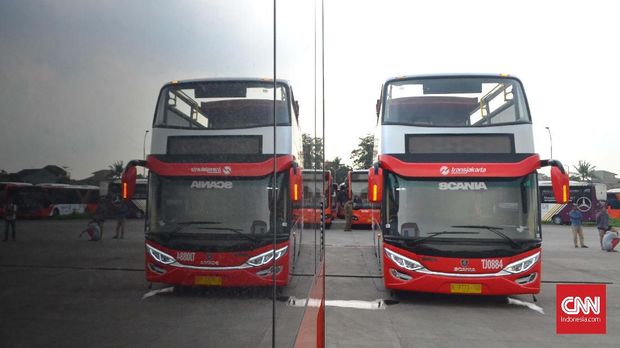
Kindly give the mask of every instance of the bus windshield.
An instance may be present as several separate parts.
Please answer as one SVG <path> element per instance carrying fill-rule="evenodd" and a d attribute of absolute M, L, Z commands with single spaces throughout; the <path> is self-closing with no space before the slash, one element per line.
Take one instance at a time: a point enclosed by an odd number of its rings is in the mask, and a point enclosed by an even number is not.
<path fill-rule="evenodd" d="M 391 81 L 386 85 L 383 124 L 393 124 L 419 126 L 458 127 L 474 127 L 531 122 L 524 94 L 518 80 L 510 78 L 441 77 L 415 78 Z"/>
<path fill-rule="evenodd" d="M 514 240 L 532 240 L 538 237 L 538 203 L 536 177 L 534 173 L 521 178 L 484 180 L 480 179 L 458 181 L 454 178 L 450 181 L 442 180 L 410 180 L 391 173 L 388 175 L 386 207 L 390 229 L 389 234 L 405 238 L 417 239 L 432 236 L 432 240 L 451 239 L 468 240 L 472 242 L 476 240 L 506 240 L 505 235 Z"/>
<path fill-rule="evenodd" d="M 273 83 L 268 81 L 201 81 L 167 85 L 162 91 L 159 97 L 154 126 L 159 127 L 213 129 L 230 129 L 269 126 L 274 124 L 273 116 L 274 96 Z M 283 126 L 291 124 L 290 117 L 290 102 L 285 84 L 279 84 L 276 89 L 275 97 L 277 125 Z"/>
<path fill-rule="evenodd" d="M 149 202 L 148 233 L 162 233 L 181 238 L 190 234 L 235 239 L 249 235 L 253 239 L 262 239 L 272 237 L 271 192 L 272 176 L 257 178 L 231 178 L 227 177 L 167 178 L 151 173 Z M 288 233 L 286 218 L 290 209 L 285 206 L 288 187 L 283 186 L 284 174 L 278 174 L 277 179 L 278 194 L 277 205 L 278 233 Z"/>
<path fill-rule="evenodd" d="M 353 209 L 370 209 L 371 205 L 368 199 L 368 181 L 353 181 L 352 179 L 351 185 L 352 199 L 353 205 Z"/>
<path fill-rule="evenodd" d="M 323 189 L 323 182 L 322 176 L 323 172 L 303 172 L 302 176 L 303 178 L 303 208 L 320 208 L 320 203 L 322 202 L 323 196 L 321 193 Z M 326 191 L 328 190 L 327 186 Z M 326 183 L 326 187 L 328 184 Z"/>

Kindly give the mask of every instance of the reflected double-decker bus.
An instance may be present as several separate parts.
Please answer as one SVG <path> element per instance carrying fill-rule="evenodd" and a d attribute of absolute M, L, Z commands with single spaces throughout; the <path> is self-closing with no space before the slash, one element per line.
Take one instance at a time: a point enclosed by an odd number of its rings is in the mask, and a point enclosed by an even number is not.
<path fill-rule="evenodd" d="M 365 226 L 371 225 L 379 223 L 380 210 L 378 204 L 372 203 L 368 200 L 368 170 L 354 170 L 348 172 L 347 178 L 348 186 L 348 199 L 352 201 L 353 204 L 352 217 L 351 221 L 352 225 Z"/>
<path fill-rule="evenodd" d="M 211 79 L 174 82 L 164 85 L 160 93 L 153 122 L 151 150 L 145 161 L 131 161 L 124 174 L 123 196 L 130 199 L 135 189 L 135 165 L 143 165 L 149 168 L 149 182 L 145 237 L 146 281 L 188 286 L 219 286 L 224 287 L 271 286 L 274 278 L 277 286 L 287 286 L 301 236 L 300 221 L 293 213 L 293 203 L 301 200 L 301 168 L 296 161 L 301 160 L 301 134 L 298 127 L 298 105 L 288 82 L 262 79 Z"/>
<path fill-rule="evenodd" d="M 333 220 L 333 184 L 332 186 L 333 177 L 330 171 L 326 170 L 305 169 L 302 171 L 303 183 L 303 202 L 296 205 L 296 209 L 302 217 L 305 224 L 318 225 L 322 222 L 322 205 L 324 205 L 324 218 L 325 228 L 330 228 Z"/>
<path fill-rule="evenodd" d="M 390 289 L 455 294 L 472 294 L 495 295 L 539 293 L 541 278 L 541 245 L 542 237 L 537 176 L 537 169 L 550 164 L 556 199 L 566 202 L 568 198 L 568 177 L 559 162 L 552 160 L 540 160 L 534 149 L 531 117 L 521 82 L 516 78 L 503 75 L 440 75 L 403 77 L 388 80 L 384 85 L 377 105 L 378 129 L 375 139 L 377 143 L 377 163 L 369 171 L 369 194 L 371 202 L 381 202 L 381 237 L 377 243 L 382 260 L 385 286 Z"/>

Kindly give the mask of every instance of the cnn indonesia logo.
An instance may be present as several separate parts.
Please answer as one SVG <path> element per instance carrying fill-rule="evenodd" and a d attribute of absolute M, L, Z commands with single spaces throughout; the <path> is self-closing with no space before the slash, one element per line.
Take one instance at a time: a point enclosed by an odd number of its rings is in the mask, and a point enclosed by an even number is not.
<path fill-rule="evenodd" d="M 558 284 L 556 288 L 556 334 L 606 334 L 606 284 Z"/>

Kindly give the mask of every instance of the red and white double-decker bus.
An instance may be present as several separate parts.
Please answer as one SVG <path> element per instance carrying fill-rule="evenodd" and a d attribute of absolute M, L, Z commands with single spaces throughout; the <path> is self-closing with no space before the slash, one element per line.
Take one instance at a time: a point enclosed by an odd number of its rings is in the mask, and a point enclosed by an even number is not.
<path fill-rule="evenodd" d="M 146 218 L 146 281 L 188 286 L 272 286 L 274 277 L 277 287 L 288 284 L 301 233 L 300 222 L 293 213 L 293 203 L 301 200 L 301 168 L 297 162 L 302 159 L 301 134 L 298 127 L 298 105 L 288 82 L 263 79 L 208 79 L 168 83 L 161 89 L 153 122 L 151 152 L 145 161 L 131 161 L 124 174 L 123 189 L 125 198 L 131 198 L 135 179 L 135 164 L 149 167 L 149 185 Z"/>
<path fill-rule="evenodd" d="M 302 171 L 303 183 L 303 203 L 297 204 L 296 207 L 301 213 L 299 213 L 302 217 L 305 224 L 317 225 L 321 223 L 321 215 L 322 213 L 321 204 L 324 204 L 325 224 L 325 228 L 329 229 L 333 220 L 332 210 L 333 177 L 330 171 L 326 170 L 305 169 Z"/>
<path fill-rule="evenodd" d="M 352 225 L 363 226 L 377 224 L 379 221 L 380 212 L 379 205 L 375 203 L 371 203 L 368 199 L 368 170 L 354 170 L 348 172 L 347 180 L 348 182 L 348 198 L 353 202 L 352 221 Z"/>
<path fill-rule="evenodd" d="M 557 199 L 564 202 L 569 199 L 568 178 L 559 161 L 541 160 L 534 150 L 532 123 L 526 98 L 520 80 L 506 75 L 439 75 L 403 77 L 388 80 L 384 85 L 377 105 L 378 129 L 375 140 L 377 146 L 378 162 L 369 171 L 370 201 L 381 202 L 381 250 L 385 286 L 390 289 L 440 293 L 497 295 L 539 293 L 541 278 L 541 232 L 537 171 L 540 167 L 552 165 L 551 174 Z"/>

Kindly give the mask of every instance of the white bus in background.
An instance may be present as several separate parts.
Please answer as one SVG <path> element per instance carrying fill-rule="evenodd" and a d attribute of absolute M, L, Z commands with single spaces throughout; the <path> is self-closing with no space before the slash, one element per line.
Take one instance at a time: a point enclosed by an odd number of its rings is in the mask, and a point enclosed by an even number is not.
<path fill-rule="evenodd" d="M 582 213 L 583 217 L 583 221 L 588 222 L 596 221 L 596 213 L 599 211 L 606 199 L 606 185 L 601 183 L 593 183 L 570 181 L 570 201 L 564 204 L 557 203 L 553 194 L 552 186 L 550 181 L 540 181 L 539 186 L 541 206 L 541 220 L 544 222 L 552 222 L 555 224 L 569 224 L 570 220 L 568 213 L 571 211 L 573 203 L 577 203 L 577 207 Z"/>

